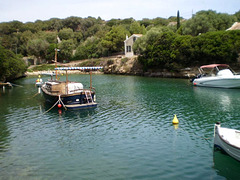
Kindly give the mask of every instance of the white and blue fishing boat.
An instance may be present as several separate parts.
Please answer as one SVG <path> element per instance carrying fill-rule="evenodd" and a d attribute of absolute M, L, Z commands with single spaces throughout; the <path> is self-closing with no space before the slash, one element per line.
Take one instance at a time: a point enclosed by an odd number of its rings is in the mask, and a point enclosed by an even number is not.
<path fill-rule="evenodd" d="M 90 108 L 95 107 L 98 105 L 95 101 L 95 91 L 93 87 L 92 86 L 92 71 L 95 70 L 99 70 L 103 68 L 101 67 L 57 67 L 59 68 L 55 68 L 56 72 L 56 79 L 54 80 L 49 80 L 42 85 L 41 88 L 42 91 L 46 101 L 52 104 L 58 104 L 58 108 L 62 106 L 67 109 L 75 109 Z M 67 71 L 69 71 L 70 70 L 90 71 L 90 87 L 91 88 L 87 89 L 84 88 L 82 83 L 78 82 L 73 82 L 68 80 L 68 75 Z M 58 81 L 57 78 L 57 71 L 60 70 L 65 70 L 66 72 L 66 81 Z"/>

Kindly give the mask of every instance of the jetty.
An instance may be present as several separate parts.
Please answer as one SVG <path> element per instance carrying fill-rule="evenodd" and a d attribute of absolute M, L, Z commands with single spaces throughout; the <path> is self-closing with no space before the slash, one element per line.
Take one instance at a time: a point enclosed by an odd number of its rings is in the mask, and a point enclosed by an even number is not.
<path fill-rule="evenodd" d="M 3 86 L 3 88 L 6 86 L 12 87 L 12 84 L 8 82 L 4 83 L 1 83 L 0 81 L 0 86 Z"/>

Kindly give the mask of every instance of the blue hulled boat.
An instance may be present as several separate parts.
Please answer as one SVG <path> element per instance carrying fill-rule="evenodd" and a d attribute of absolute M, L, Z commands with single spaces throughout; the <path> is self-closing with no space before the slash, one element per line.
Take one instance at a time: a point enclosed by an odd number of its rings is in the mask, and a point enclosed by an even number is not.
<path fill-rule="evenodd" d="M 41 88 L 42 91 L 46 101 L 52 104 L 57 104 L 57 103 L 63 106 L 68 109 L 90 108 L 95 107 L 98 105 L 95 101 L 95 92 L 92 87 L 91 77 L 92 73 L 92 70 L 98 70 L 103 68 L 101 67 L 59 67 L 54 69 L 57 71 L 58 70 L 65 70 L 66 72 L 66 81 L 50 80 L 49 80 L 42 85 Z M 85 89 L 82 84 L 83 83 L 68 81 L 68 76 L 67 71 L 69 70 L 70 70 L 90 71 L 90 87 L 89 89 Z"/>

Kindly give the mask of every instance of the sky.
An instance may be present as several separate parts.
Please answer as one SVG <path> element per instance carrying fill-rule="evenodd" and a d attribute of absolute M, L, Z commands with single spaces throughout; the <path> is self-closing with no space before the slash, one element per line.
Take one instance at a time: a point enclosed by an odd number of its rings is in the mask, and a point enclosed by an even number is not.
<path fill-rule="evenodd" d="M 147 18 L 151 19 L 159 17 L 164 18 L 168 18 L 172 16 L 177 16 L 178 9 L 182 18 L 189 19 L 194 14 L 202 10 L 213 10 L 220 13 L 234 14 L 240 10 L 240 0 L 0 0 L 0 22 L 9 22 L 15 20 L 26 23 L 27 22 L 34 22 L 37 20 L 48 20 L 52 18 L 57 18 L 64 19 L 71 16 L 81 17 L 84 18 L 89 16 L 97 18 L 99 17 L 104 20 L 117 19 L 133 18 L 136 20 L 142 20 L 143 18 Z"/>

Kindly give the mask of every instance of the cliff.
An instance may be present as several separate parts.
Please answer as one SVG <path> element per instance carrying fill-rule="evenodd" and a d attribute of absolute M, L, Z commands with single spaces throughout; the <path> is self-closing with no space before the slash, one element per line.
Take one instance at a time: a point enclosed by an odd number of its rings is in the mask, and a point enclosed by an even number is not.
<path fill-rule="evenodd" d="M 72 61 L 68 63 L 58 63 L 58 66 L 103 66 L 103 73 L 105 74 L 109 74 L 130 75 L 145 76 L 152 77 L 156 77 L 175 78 L 191 78 L 195 76 L 198 72 L 197 68 L 189 68 L 181 69 L 177 72 L 173 72 L 168 71 L 165 69 L 149 69 L 145 72 L 143 66 L 139 63 L 136 56 L 129 58 L 119 55 L 118 56 L 114 56 L 97 59 L 88 59 L 84 60 Z M 25 74 L 30 75 L 34 75 L 41 74 L 41 72 L 37 71 L 35 72 L 28 72 Z M 80 73 L 74 71 L 70 73 Z M 30 69 L 34 66 L 32 66 L 28 68 Z"/>
<path fill-rule="evenodd" d="M 137 57 L 138 56 L 133 56 L 135 57 L 129 58 L 116 57 L 106 61 L 102 64 L 104 67 L 104 73 L 107 74 L 114 74 L 131 75 L 135 75 L 153 77 L 157 77 L 176 78 L 191 78 L 195 76 L 198 72 L 197 68 L 187 68 L 181 69 L 177 72 L 170 72 L 165 69 L 149 69 L 146 71 L 143 70 L 143 66 L 138 62 Z"/>

